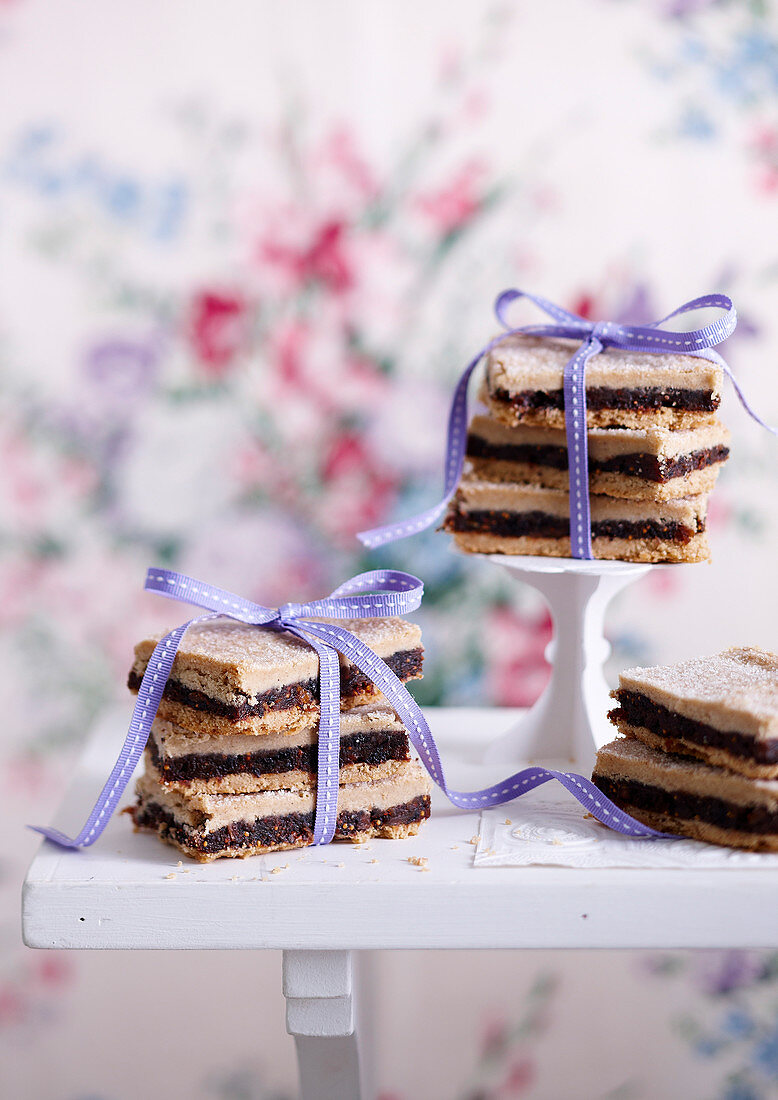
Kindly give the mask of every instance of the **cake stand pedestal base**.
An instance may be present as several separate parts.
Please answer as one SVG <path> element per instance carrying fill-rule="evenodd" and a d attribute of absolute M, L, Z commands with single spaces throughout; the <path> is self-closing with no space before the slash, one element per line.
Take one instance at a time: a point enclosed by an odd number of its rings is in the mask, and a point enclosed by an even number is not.
<path fill-rule="evenodd" d="M 523 719 L 489 746 L 484 757 L 485 762 L 518 765 L 537 758 L 568 761 L 584 774 L 591 773 L 597 749 L 612 738 L 613 731 L 606 717 L 610 708 L 609 689 L 602 668 L 612 650 L 604 635 L 605 612 L 612 597 L 656 566 L 629 562 L 520 556 L 483 555 L 483 559 L 503 567 L 519 582 L 531 585 L 543 595 L 549 607 L 555 635 L 545 655 L 552 666 L 551 678 L 542 695 Z"/>

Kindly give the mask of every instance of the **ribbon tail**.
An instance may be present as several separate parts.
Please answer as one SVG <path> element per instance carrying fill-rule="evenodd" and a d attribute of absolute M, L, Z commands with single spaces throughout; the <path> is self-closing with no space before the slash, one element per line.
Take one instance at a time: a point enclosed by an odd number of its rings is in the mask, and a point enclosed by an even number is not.
<path fill-rule="evenodd" d="M 722 357 L 713 352 L 713 356 L 704 356 L 707 358 L 714 358 L 720 364 L 728 377 L 742 406 L 752 419 L 763 428 L 772 434 L 778 436 L 778 427 L 767 424 L 754 410 L 749 403 L 733 371 Z"/>
<path fill-rule="evenodd" d="M 147 743 L 155 716 L 182 637 L 191 624 L 203 619 L 196 619 L 184 624 L 168 634 L 156 645 L 143 676 L 127 734 L 118 758 L 85 824 L 79 833 L 73 838 L 54 828 L 33 826 L 28 827 L 60 846 L 70 848 L 87 847 L 94 843 L 104 830 L 126 788 Z"/>
<path fill-rule="evenodd" d="M 393 671 L 367 646 L 344 628 L 331 624 L 304 622 L 303 628 L 307 634 L 314 634 L 336 648 L 358 667 L 382 692 L 405 726 L 410 739 L 431 777 L 455 806 L 469 810 L 490 808 L 510 801 L 555 778 L 599 821 L 614 830 L 636 838 L 658 839 L 671 836 L 652 829 L 628 815 L 606 797 L 591 781 L 580 775 L 535 767 L 522 770 L 503 781 L 481 790 L 466 792 L 451 789 L 446 781 L 438 748 L 422 710 Z"/>
<path fill-rule="evenodd" d="M 467 425 L 467 391 L 470 378 L 484 353 L 480 353 L 468 366 L 457 384 L 449 413 L 443 498 L 434 506 L 406 520 L 356 533 L 363 545 L 371 549 L 408 537 L 430 527 L 441 518 L 458 484 L 464 463 Z"/>
<path fill-rule="evenodd" d="M 444 483 L 444 496 L 436 505 L 409 519 L 357 533 L 357 538 L 367 547 L 372 549 L 415 534 L 431 526 L 441 518 L 459 482 L 464 464 L 468 422 L 468 406 L 467 397 L 470 378 L 483 357 L 504 340 L 511 333 L 505 332 L 489 342 L 467 366 L 456 387 L 449 412 Z"/>
<path fill-rule="evenodd" d="M 741 404 L 745 410 L 751 417 L 755 421 L 762 427 L 772 434 L 778 436 L 778 426 L 773 426 L 766 423 L 753 409 L 748 402 L 740 386 L 731 370 L 726 366 L 726 372 L 728 375 L 738 398 Z"/>

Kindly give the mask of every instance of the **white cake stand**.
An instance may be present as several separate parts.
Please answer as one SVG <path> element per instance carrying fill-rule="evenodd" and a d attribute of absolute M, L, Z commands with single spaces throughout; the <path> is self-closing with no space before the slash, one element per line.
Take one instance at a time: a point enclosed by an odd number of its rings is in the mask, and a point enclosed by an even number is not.
<path fill-rule="evenodd" d="M 542 695 L 518 724 L 508 730 L 489 746 L 484 757 L 485 762 L 519 765 L 533 759 L 568 761 L 585 774 L 591 773 L 597 749 L 613 737 L 614 731 L 607 719 L 607 711 L 613 706 L 602 667 L 612 651 L 604 635 L 604 620 L 607 607 L 613 596 L 657 566 L 630 562 L 523 556 L 479 555 L 484 560 L 503 566 L 517 581 L 531 585 L 543 595 L 550 609 L 555 633 L 545 655 L 552 666 L 551 678 Z"/>

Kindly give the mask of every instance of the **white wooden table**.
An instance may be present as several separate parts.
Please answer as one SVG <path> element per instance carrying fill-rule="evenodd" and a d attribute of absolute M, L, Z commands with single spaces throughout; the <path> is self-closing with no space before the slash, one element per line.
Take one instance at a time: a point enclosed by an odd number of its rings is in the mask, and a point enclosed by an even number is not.
<path fill-rule="evenodd" d="M 184 859 L 154 836 L 134 834 L 127 815 L 116 815 L 94 848 L 72 853 L 44 841 L 27 874 L 23 898 L 23 937 L 30 947 L 69 949 L 282 949 L 288 1031 L 296 1038 L 303 1100 L 350 1100 L 369 1096 L 357 1043 L 354 952 L 393 949 L 446 948 L 674 948 L 778 946 L 778 870 L 573 870 L 566 868 L 474 868 L 472 839 L 478 832 L 479 816 L 458 811 L 436 792 L 432 819 L 409 841 L 371 841 L 367 848 L 348 844 L 203 865 Z M 500 779 L 506 766 L 478 764 L 488 744 L 520 716 L 518 711 L 440 708 L 427 712 L 451 780 L 460 790 Z M 82 823 L 118 752 L 127 716 L 123 713 L 100 725 L 54 824 L 73 834 Z M 427 856 L 425 871 L 407 861 L 410 856 Z"/>

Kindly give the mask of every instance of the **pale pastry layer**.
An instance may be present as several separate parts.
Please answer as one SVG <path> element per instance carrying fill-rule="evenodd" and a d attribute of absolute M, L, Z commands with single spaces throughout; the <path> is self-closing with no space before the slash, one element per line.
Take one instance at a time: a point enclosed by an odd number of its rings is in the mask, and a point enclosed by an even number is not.
<path fill-rule="evenodd" d="M 704 744 L 669 736 L 661 736 L 643 726 L 636 726 L 616 716 L 609 719 L 623 736 L 637 739 L 655 751 L 683 755 L 690 755 L 715 767 L 723 768 L 751 778 L 764 779 L 778 779 L 778 764 L 763 764 L 746 757 L 728 752 L 724 747 Z"/>
<path fill-rule="evenodd" d="M 215 794 L 208 792 L 191 792 L 184 796 L 159 784 L 152 775 L 144 774 L 137 780 L 136 789 L 141 802 L 157 804 L 178 822 L 208 833 L 240 821 L 252 822 L 262 818 L 311 813 L 315 808 L 316 796 L 314 791 L 303 788 L 274 790 L 250 794 Z M 361 782 L 338 787 L 338 812 L 345 812 L 369 809 L 381 810 L 404 804 L 430 792 L 430 782 L 424 769 L 417 762 L 407 762 L 390 778 Z"/>
<path fill-rule="evenodd" d="M 263 736 L 259 746 L 256 735 L 241 733 L 211 733 L 201 730 L 193 731 L 157 717 L 152 725 L 152 735 L 162 757 L 172 758 L 198 753 L 220 753 L 234 755 L 254 753 L 260 750 L 270 752 L 298 745 L 308 746 L 318 742 L 318 714 L 312 719 L 308 716 L 306 725 L 290 732 L 270 733 Z M 342 737 L 375 730 L 390 730 L 403 731 L 404 727 L 391 708 L 372 705 L 359 707 L 341 712 L 340 725 Z"/>
<path fill-rule="evenodd" d="M 610 471 L 589 473 L 589 489 L 591 494 L 600 494 L 622 499 L 664 501 L 681 497 L 708 494 L 713 490 L 720 470 L 720 462 L 682 476 L 672 478 L 664 483 Z M 478 479 L 531 484 L 567 491 L 569 483 L 569 471 L 536 463 L 470 458 L 467 473 Z"/>
<path fill-rule="evenodd" d="M 590 458 L 602 461 L 619 456 L 635 454 L 646 454 L 661 458 L 673 458 L 720 446 L 728 446 L 731 438 L 729 431 L 718 420 L 695 428 L 672 431 L 655 427 L 592 429 L 587 432 L 588 450 Z M 475 416 L 470 424 L 469 432 L 490 444 L 506 446 L 549 446 L 567 449 L 566 434 L 564 430 L 521 424 L 510 426 L 492 417 Z"/>
<path fill-rule="evenodd" d="M 569 492 L 534 485 L 516 484 L 465 477 L 460 483 L 455 500 L 460 511 L 537 512 L 556 517 L 568 517 L 570 511 Z M 707 500 L 705 496 L 680 498 L 668 501 L 645 501 L 625 500 L 604 496 L 595 496 L 590 499 L 591 521 L 607 520 L 631 522 L 651 520 L 681 523 L 694 529 L 705 519 Z"/>
<path fill-rule="evenodd" d="M 183 794 L 249 794 L 267 790 L 302 789 L 311 790 L 317 787 L 317 773 L 299 769 L 255 775 L 247 772 L 237 772 L 207 779 L 194 779 L 186 781 L 171 780 L 160 774 L 146 752 L 145 761 L 146 772 L 170 790 L 175 790 Z M 339 770 L 339 785 L 371 782 L 388 779 L 399 774 L 405 761 L 387 760 L 377 764 L 358 763 L 345 765 Z"/>
<path fill-rule="evenodd" d="M 765 807 L 778 814 L 778 781 L 751 778 L 680 756 L 655 751 L 642 742 L 631 738 L 620 738 L 599 749 L 593 775 L 614 779 L 624 779 L 674 792 L 687 792 L 694 795 L 714 798 L 737 805 Z"/>

